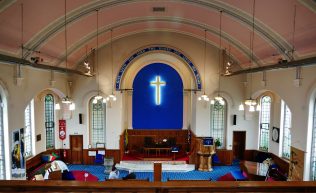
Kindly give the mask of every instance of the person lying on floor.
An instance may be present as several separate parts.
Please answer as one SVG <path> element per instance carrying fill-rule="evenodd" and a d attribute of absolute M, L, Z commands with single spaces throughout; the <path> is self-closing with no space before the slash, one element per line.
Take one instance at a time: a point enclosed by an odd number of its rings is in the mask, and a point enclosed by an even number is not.
<path fill-rule="evenodd" d="M 109 175 L 109 179 L 118 179 L 119 177 L 119 172 L 115 166 L 115 163 L 112 167 L 112 170 Z"/>

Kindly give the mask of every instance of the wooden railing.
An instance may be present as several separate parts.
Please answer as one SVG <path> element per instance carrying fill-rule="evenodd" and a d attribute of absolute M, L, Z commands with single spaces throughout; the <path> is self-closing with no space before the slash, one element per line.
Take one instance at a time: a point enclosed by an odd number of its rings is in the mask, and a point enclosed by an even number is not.
<path fill-rule="evenodd" d="M 80 192 L 96 192 L 100 193 L 119 192 L 133 193 L 140 192 L 145 193 L 149 192 L 162 193 L 173 193 L 177 192 L 194 193 L 198 192 L 201 193 L 206 192 L 210 193 L 221 192 L 232 192 L 236 193 L 247 192 L 256 192 L 261 193 L 270 192 L 316 192 L 316 182 L 310 182 L 256 182 L 246 181 L 240 182 L 236 181 L 230 182 L 223 182 L 187 181 L 164 182 L 124 181 L 87 182 L 69 181 L 47 181 L 43 182 L 35 181 L 0 181 L 0 192 L 45 192 L 49 193 Z"/>

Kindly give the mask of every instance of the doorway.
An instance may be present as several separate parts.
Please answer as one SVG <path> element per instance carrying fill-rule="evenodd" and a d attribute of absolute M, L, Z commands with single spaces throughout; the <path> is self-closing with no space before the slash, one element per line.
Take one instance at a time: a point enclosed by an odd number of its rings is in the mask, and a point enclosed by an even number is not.
<path fill-rule="evenodd" d="M 83 136 L 81 135 L 70 135 L 70 158 L 72 159 L 69 161 L 73 164 L 82 164 L 83 160 Z"/>
<path fill-rule="evenodd" d="M 244 156 L 246 141 L 246 131 L 234 131 L 233 134 L 233 159 L 244 160 Z"/>

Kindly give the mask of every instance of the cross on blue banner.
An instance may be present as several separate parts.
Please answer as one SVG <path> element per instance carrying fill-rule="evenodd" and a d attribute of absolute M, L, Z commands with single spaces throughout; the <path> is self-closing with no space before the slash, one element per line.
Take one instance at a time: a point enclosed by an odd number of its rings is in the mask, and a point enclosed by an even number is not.
<path fill-rule="evenodd" d="M 142 68 L 137 74 L 133 82 L 132 121 L 133 129 L 182 129 L 183 125 L 183 85 L 182 80 L 177 71 L 170 66 L 162 63 L 153 63 Z"/>

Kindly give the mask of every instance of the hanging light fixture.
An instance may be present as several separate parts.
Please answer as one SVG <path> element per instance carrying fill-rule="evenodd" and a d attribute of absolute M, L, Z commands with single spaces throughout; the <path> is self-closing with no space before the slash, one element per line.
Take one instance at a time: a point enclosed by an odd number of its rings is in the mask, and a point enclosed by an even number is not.
<path fill-rule="evenodd" d="M 25 79 L 22 77 L 21 70 L 21 65 L 24 63 L 22 63 L 24 59 L 24 35 L 23 37 L 24 33 L 23 34 L 24 30 L 24 14 L 23 3 L 21 3 L 21 62 L 19 63 L 18 64 L 16 71 L 16 78 L 15 76 L 17 86 L 21 86 L 22 84 L 23 79 Z"/>
<path fill-rule="evenodd" d="M 219 29 L 219 55 L 218 59 L 219 57 L 218 66 L 218 88 L 217 97 L 216 95 L 212 101 L 211 99 L 211 104 L 215 104 L 215 102 L 219 102 L 219 104 L 224 105 L 225 105 L 225 101 L 224 101 L 223 97 L 220 96 L 220 85 L 221 69 L 221 63 L 222 47 L 222 37 L 221 39 L 222 33 L 222 10 L 220 10 L 220 15 L 219 20 L 220 18 L 219 26 L 220 24 Z"/>
<path fill-rule="evenodd" d="M 68 58 L 67 37 L 67 11 L 66 13 L 67 7 L 66 0 L 64 2 L 64 9 L 65 7 L 64 14 L 64 25 L 65 31 L 64 29 L 65 35 L 64 34 L 65 39 L 65 59 L 66 75 L 68 75 Z M 67 95 L 66 96 L 62 98 L 62 103 L 67 104 L 69 104 L 69 110 L 73 111 L 74 109 L 75 111 L 75 104 L 72 100 L 69 95 L 71 84 L 72 86 L 72 82 L 70 81 L 68 81 L 68 84 L 66 88 Z M 57 106 L 58 108 L 58 105 Z"/>
<path fill-rule="evenodd" d="M 244 104 L 248 106 L 249 106 L 249 112 L 254 112 L 255 110 L 260 111 L 261 108 L 259 104 L 258 106 L 257 104 L 257 100 L 253 99 L 252 99 L 251 95 L 252 91 L 252 73 L 250 73 L 250 97 L 244 101 Z M 250 36 L 250 46 L 251 54 L 250 67 L 249 66 L 250 70 L 253 63 L 254 59 L 253 58 L 253 53 L 254 41 L 254 37 L 255 15 L 255 0 L 253 2 L 253 9 L 252 26 L 252 32 Z M 243 104 L 240 104 L 239 106 L 239 110 L 243 110 L 245 109 Z M 255 109 L 256 104 L 257 106 Z"/>
<path fill-rule="evenodd" d="M 60 104 L 58 103 L 56 103 L 55 106 L 55 110 L 60 110 L 61 108 Z"/>
<path fill-rule="evenodd" d="M 203 93 L 199 98 L 198 96 L 198 101 L 204 101 L 208 102 L 210 100 L 208 96 L 205 93 L 206 85 L 205 81 L 206 83 L 205 78 L 206 78 L 205 75 L 205 71 L 206 55 L 206 34 L 207 30 L 205 28 L 204 33 L 204 64 L 203 68 L 204 78 L 204 89 Z"/>
<path fill-rule="evenodd" d="M 88 60 L 87 47 L 88 47 L 86 44 L 86 57 L 83 64 L 85 65 L 83 66 L 87 69 L 86 70 L 85 74 L 87 75 L 91 75 L 91 69 L 90 64 Z"/>
<path fill-rule="evenodd" d="M 97 70 L 96 78 L 98 90 L 98 92 L 97 96 L 95 96 L 92 102 L 94 103 L 92 104 L 97 104 L 100 100 L 102 103 L 106 103 L 106 98 L 103 97 L 100 93 L 101 93 L 100 90 L 100 81 L 99 68 L 99 64 L 98 60 L 99 60 L 98 54 L 99 50 L 99 11 L 97 8 L 96 12 L 97 26 L 97 40 L 96 45 L 97 43 L 96 48 L 96 72 Z"/>
<path fill-rule="evenodd" d="M 115 95 L 114 94 L 113 89 L 114 91 L 113 78 L 113 49 L 112 42 L 113 36 L 112 38 L 113 34 L 113 30 L 111 28 L 110 33 L 110 41 L 111 57 L 111 94 L 105 99 L 108 101 L 116 101 L 117 99 Z"/>
<path fill-rule="evenodd" d="M 228 58 L 225 69 L 225 75 L 230 75 L 231 73 L 231 69 L 233 62 L 232 58 L 231 57 L 231 47 L 229 44 L 228 53 Z"/>

